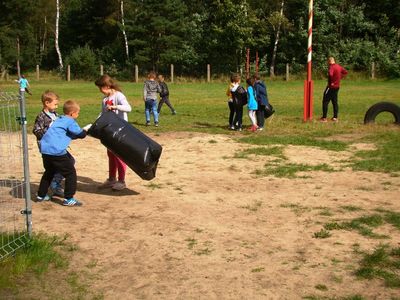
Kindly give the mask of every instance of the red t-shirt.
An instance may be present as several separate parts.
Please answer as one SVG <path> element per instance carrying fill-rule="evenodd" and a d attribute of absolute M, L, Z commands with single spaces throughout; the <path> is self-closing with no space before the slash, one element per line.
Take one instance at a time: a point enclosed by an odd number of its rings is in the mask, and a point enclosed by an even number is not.
<path fill-rule="evenodd" d="M 329 66 L 328 75 L 328 87 L 334 89 L 339 89 L 340 85 L 340 81 L 348 72 L 348 71 L 338 64 L 332 64 Z"/>

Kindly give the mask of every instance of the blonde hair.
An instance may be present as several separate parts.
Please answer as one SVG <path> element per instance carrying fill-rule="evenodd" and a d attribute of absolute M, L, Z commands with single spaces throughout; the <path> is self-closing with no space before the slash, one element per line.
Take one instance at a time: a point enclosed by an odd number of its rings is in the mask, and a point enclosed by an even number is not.
<path fill-rule="evenodd" d="M 55 93 L 53 91 L 47 90 L 42 94 L 41 99 L 42 103 L 44 106 L 46 102 L 52 103 L 54 100 L 59 100 L 59 96 Z"/>
<path fill-rule="evenodd" d="M 80 106 L 79 105 L 76 101 L 72 100 L 69 100 L 65 102 L 63 106 L 63 112 L 65 115 L 69 115 L 74 112 L 76 112 L 80 110 Z"/>

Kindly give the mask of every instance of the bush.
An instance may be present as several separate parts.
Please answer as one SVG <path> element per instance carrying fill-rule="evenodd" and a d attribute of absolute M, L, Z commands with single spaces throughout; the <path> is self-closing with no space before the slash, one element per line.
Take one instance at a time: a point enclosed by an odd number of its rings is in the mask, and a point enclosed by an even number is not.
<path fill-rule="evenodd" d="M 92 80 L 98 76 L 98 67 L 96 61 L 96 56 L 87 44 L 85 47 L 79 47 L 73 50 L 70 54 L 65 61 L 66 65 L 70 65 L 71 70 L 71 74 L 74 79 L 79 79 Z"/>

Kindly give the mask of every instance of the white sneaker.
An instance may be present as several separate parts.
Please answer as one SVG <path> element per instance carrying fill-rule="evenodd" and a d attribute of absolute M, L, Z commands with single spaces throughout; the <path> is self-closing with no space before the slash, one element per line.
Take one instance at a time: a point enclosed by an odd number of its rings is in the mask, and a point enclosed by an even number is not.
<path fill-rule="evenodd" d="M 112 187 L 113 190 L 122 190 L 126 188 L 126 184 L 123 182 L 118 181 L 118 182 L 115 183 Z"/>
<path fill-rule="evenodd" d="M 102 188 L 107 188 L 111 187 L 112 188 L 117 181 L 114 179 L 112 180 L 108 179 L 102 183 L 99 187 Z"/>

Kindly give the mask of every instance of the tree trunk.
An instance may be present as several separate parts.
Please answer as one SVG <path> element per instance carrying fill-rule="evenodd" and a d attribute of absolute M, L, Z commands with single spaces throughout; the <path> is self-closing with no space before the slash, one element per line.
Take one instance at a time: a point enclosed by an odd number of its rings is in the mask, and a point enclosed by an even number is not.
<path fill-rule="evenodd" d="M 121 6 L 120 7 L 121 11 L 121 15 L 122 31 L 124 37 L 125 45 L 125 49 L 127 61 L 129 61 L 129 50 L 127 36 L 125 30 L 124 13 L 124 1 L 121 0 L 120 2 Z"/>
<path fill-rule="evenodd" d="M 56 5 L 57 11 L 56 16 L 56 20 L 55 39 L 55 45 L 56 51 L 58 55 L 59 62 L 59 66 L 60 70 L 63 70 L 63 64 L 61 52 L 59 46 L 59 40 L 58 42 L 59 36 L 59 25 L 60 9 L 59 0 L 56 0 Z"/>
<path fill-rule="evenodd" d="M 275 35 L 275 39 L 272 57 L 271 59 L 270 72 L 270 77 L 274 77 L 275 75 L 275 65 L 277 50 L 280 34 L 280 32 L 282 21 L 281 22 L 283 15 L 284 0 L 281 1 L 281 6 L 280 15 L 281 19 L 278 24 Z"/>

